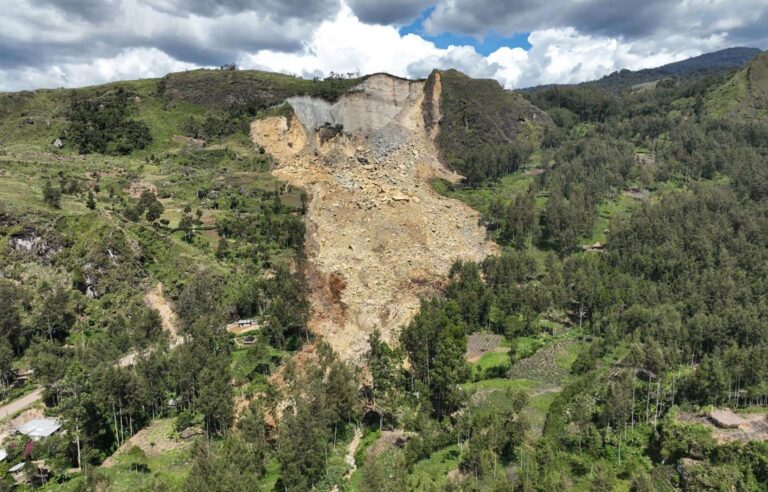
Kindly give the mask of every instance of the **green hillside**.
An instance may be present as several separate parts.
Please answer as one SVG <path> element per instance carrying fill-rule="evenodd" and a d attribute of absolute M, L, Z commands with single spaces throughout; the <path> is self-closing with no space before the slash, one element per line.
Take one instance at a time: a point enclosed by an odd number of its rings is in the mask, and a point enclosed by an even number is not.
<path fill-rule="evenodd" d="M 768 122 L 768 52 L 764 52 L 739 71 L 722 86 L 712 91 L 706 99 L 705 106 L 707 114 L 713 117 L 719 117 L 736 118 L 751 121 L 759 121 Z"/>
<path fill-rule="evenodd" d="M 613 93 L 622 92 L 653 87 L 660 81 L 667 79 L 672 79 L 684 81 L 693 81 L 711 77 L 726 76 L 741 68 L 761 52 L 758 48 L 733 47 L 689 58 L 657 67 L 638 70 L 623 69 L 604 76 L 599 79 L 576 84 L 580 86 L 589 86 Z M 564 85 L 552 84 L 532 87 L 521 89 L 521 92 L 536 92 Z"/>
<path fill-rule="evenodd" d="M 441 81 L 439 109 L 440 119 L 436 143 L 446 163 L 465 177 L 468 183 L 476 183 L 486 178 L 495 178 L 515 171 L 539 145 L 544 128 L 551 124 L 549 117 L 518 94 L 505 90 L 494 80 L 473 79 L 455 70 L 433 71 L 426 83 L 424 111 L 428 122 L 433 121 L 436 112 L 431 103 L 435 84 L 435 78 L 439 73 Z"/>
<path fill-rule="evenodd" d="M 185 426 L 201 426 L 200 409 L 212 401 L 191 382 L 203 377 L 216 402 L 224 402 L 215 418 L 208 410 L 205 426 L 230 426 L 233 395 L 246 396 L 264 387 L 269 375 L 305 338 L 308 307 L 302 267 L 305 194 L 271 177 L 272 158 L 250 142 L 247 123 L 287 95 L 339 93 L 333 87 L 351 81 L 306 81 L 256 72 L 233 73 L 216 70 L 173 75 L 160 79 L 120 82 L 93 87 L 0 94 L 0 324 L 3 333 L 0 342 L 0 406 L 35 388 L 32 384 L 13 389 L 11 369 L 35 369 L 35 383 L 69 396 L 67 406 L 48 399 L 48 415 L 74 422 L 89 421 L 78 435 L 84 465 L 97 465 L 133 434 L 159 416 L 176 417 L 177 411 L 165 405 L 171 394 L 186 401 L 178 410 L 191 415 Z M 107 483 L 107 491 L 149 482 L 173 488 L 190 468 L 191 451 L 184 446 L 173 453 L 152 457 L 148 463 L 170 471 L 162 476 L 136 475 L 130 464 L 87 479 Z M 223 330 L 227 323 L 242 318 L 270 319 L 270 326 L 248 352 Z M 44 459 L 63 482 L 69 476 L 61 463 L 77 462 L 68 450 L 69 437 L 60 437 L 36 449 L 35 459 Z M 155 310 L 171 305 L 178 318 L 178 333 L 170 334 Z M 188 91 L 184 81 L 191 78 L 206 80 L 205 94 Z M 117 417 L 104 401 L 134 401 Z M 133 368 L 116 369 L 130 353 L 137 360 Z M 151 310 L 146 305 L 146 294 L 161 291 Z M 9 447 L 9 461 L 20 459 L 22 448 Z M 97 404 L 70 395 L 99 395 Z M 3 462 L 0 488 L 10 487 Z M 76 488 L 82 486 L 84 474 L 67 483 Z M 227 366 L 234 365 L 236 377 L 230 378 Z M 244 86 L 257 88 L 242 97 Z M 172 350 L 182 336 L 186 343 Z"/>
<path fill-rule="evenodd" d="M 474 208 L 499 252 L 478 261 L 454 261 L 439 288 L 426 288 L 417 314 L 387 341 L 374 329 L 361 360 L 344 361 L 310 331 L 309 275 L 317 275 L 304 254 L 307 194 L 272 177 L 273 157 L 250 141 L 249 122 L 286 111 L 285 98 L 303 93 L 334 101 L 360 79 L 307 80 L 256 71 L 200 70 L 94 87 L 0 94 L 0 409 L 25 397 L 40 395 L 30 415 L 59 418 L 64 431 L 30 445 L 27 436 L 6 436 L 1 445 L 8 455 L 0 464 L 0 490 L 27 490 L 37 465 L 51 471 L 42 490 L 293 491 L 629 491 L 768 490 L 768 165 L 765 53 L 724 85 L 718 78 L 670 81 L 639 91 L 612 94 L 591 86 L 556 87 L 523 96 L 452 70 L 433 72 L 427 81 L 423 115 L 447 164 L 467 177 L 461 184 L 435 180 L 433 189 Z M 371 211 L 361 211 L 359 237 L 397 234 L 371 224 Z M 342 154 L 337 164 L 375 171 L 369 160 Z M 437 206 L 416 219 L 440 220 L 445 213 Z M 386 259 L 408 260 L 420 251 L 404 249 Z M 722 415 L 742 428 L 721 428 L 713 416 Z M 20 476 L 8 472 L 18 462 L 27 467 Z M 403 307 L 397 300 L 386 307 L 393 314 Z M 313 241 L 326 240 L 315 223 Z M 15 377 L 33 368 L 30 382 Z"/>

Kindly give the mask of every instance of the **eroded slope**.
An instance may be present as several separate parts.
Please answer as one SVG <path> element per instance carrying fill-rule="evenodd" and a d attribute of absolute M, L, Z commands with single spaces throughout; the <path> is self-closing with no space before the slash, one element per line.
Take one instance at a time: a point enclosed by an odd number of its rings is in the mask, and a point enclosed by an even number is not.
<path fill-rule="evenodd" d="M 276 117 L 255 121 L 252 126 L 252 138 L 279 159 L 279 166 L 273 174 L 294 185 L 303 187 L 310 195 L 307 216 L 307 254 L 311 269 L 313 316 L 311 326 L 314 332 L 324 337 L 343 358 L 358 359 L 367 347 L 367 336 L 378 326 L 386 340 L 394 339 L 398 329 L 412 318 L 418 309 L 420 295 L 428 294 L 438 286 L 455 259 L 480 260 L 495 250 L 495 246 L 485 240 L 485 230 L 478 225 L 478 214 L 460 202 L 442 197 L 432 190 L 427 181 L 437 176 L 453 180 L 459 178 L 440 165 L 433 142 L 427 137 L 422 116 L 423 83 L 403 80 L 385 75 L 376 75 L 369 78 L 332 105 L 312 99 L 292 100 L 297 116 L 290 119 Z M 344 125 L 345 131 L 322 144 L 316 130 L 329 119 L 327 123 Z"/>

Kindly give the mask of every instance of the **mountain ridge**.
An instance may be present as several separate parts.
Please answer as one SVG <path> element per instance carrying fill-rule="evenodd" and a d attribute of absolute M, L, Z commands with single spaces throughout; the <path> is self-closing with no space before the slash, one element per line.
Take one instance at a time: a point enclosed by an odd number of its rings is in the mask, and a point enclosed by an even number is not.
<path fill-rule="evenodd" d="M 598 79 L 575 84 L 554 84 L 538 85 L 518 90 L 522 92 L 533 92 L 550 88 L 554 86 L 583 85 L 594 86 L 610 92 L 616 92 L 629 89 L 644 84 L 653 83 L 665 78 L 677 78 L 692 80 L 715 75 L 721 75 L 740 68 L 763 51 L 759 49 L 748 47 L 732 47 L 703 54 L 656 67 L 637 70 L 621 69 Z"/>

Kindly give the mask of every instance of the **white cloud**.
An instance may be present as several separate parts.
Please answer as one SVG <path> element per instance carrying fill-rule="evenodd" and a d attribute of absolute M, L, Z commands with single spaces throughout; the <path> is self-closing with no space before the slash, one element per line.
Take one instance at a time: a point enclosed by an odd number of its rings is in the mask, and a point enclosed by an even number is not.
<path fill-rule="evenodd" d="M 388 72 L 399 76 L 424 77 L 434 68 L 455 68 L 474 77 L 493 78 L 509 89 L 549 83 L 572 83 L 593 79 L 623 68 L 636 69 L 657 66 L 728 46 L 729 37 L 725 31 L 702 35 L 691 35 L 687 32 L 629 39 L 619 36 L 583 33 L 572 27 L 552 27 L 535 30 L 529 35 L 530 49 L 503 47 L 484 57 L 471 46 L 452 46 L 442 48 L 416 34 L 403 35 L 392 25 L 369 24 L 360 20 L 346 4 L 326 12 L 330 17 L 323 21 L 316 12 L 305 16 L 285 14 L 278 20 L 260 10 L 235 8 L 255 4 L 252 0 L 198 0 L 200 6 L 218 5 L 215 15 L 176 15 L 157 6 L 177 5 L 179 0 L 113 0 L 114 8 L 102 13 L 104 21 L 94 21 L 82 16 L 62 16 L 58 6 L 66 0 L 13 0 L 8 10 L 10 15 L 0 35 L 0 90 L 86 85 L 121 79 L 160 76 L 168 72 L 235 61 L 244 68 L 256 68 L 307 76 L 326 75 L 330 72 L 359 73 Z M 742 25 L 738 14 L 720 18 L 720 28 Z M 336 6 L 335 0 L 324 0 Z M 92 0 L 80 0 L 84 5 Z"/>
<path fill-rule="evenodd" d="M 195 67 L 195 65 L 181 62 L 154 48 L 128 49 L 113 58 L 99 58 L 83 63 L 69 63 L 57 64 L 43 68 L 29 67 L 11 71 L 0 71 L 0 87 L 7 90 L 21 90 L 39 87 L 78 87 L 128 79 L 160 77 L 170 72 L 187 70 Z"/>
<path fill-rule="evenodd" d="M 240 64 L 245 67 L 263 68 L 302 75 L 322 75 L 332 71 L 345 73 L 350 72 L 368 73 L 379 72 L 387 72 L 401 76 L 407 76 L 406 68 L 411 63 L 432 55 L 438 51 L 432 43 L 412 34 L 401 36 L 395 28 L 391 26 L 364 24 L 351 11 L 346 5 L 334 19 L 322 23 L 312 34 L 301 52 L 295 53 L 287 53 L 271 50 L 261 50 L 255 53 L 241 57 Z"/>
<path fill-rule="evenodd" d="M 516 88 L 549 83 L 574 83 L 595 79 L 622 68 L 637 69 L 658 66 L 722 47 L 726 41 L 723 35 L 714 35 L 702 40 L 672 38 L 663 43 L 638 41 L 627 42 L 615 37 L 583 35 L 572 28 L 551 28 L 532 32 L 528 39 L 532 49 L 503 47 L 485 57 L 470 46 L 453 46 L 439 48 L 433 43 L 413 34 L 401 36 L 393 26 L 371 25 L 362 22 L 345 6 L 335 18 L 322 23 L 299 53 L 284 53 L 272 50 L 262 50 L 254 54 L 243 56 L 240 60 L 241 66 L 279 71 L 307 76 L 325 75 L 332 71 L 368 73 L 385 71 L 399 76 L 424 77 L 433 69 L 455 68 L 473 77 L 494 78 L 507 88 Z M 677 50 L 660 49 L 661 45 L 678 46 Z"/>

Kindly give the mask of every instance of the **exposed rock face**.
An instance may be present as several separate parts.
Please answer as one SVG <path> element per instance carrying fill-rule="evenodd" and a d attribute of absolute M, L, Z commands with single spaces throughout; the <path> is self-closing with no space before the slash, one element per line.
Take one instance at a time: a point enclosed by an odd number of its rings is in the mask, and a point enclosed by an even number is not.
<path fill-rule="evenodd" d="M 485 240 L 485 230 L 478 225 L 478 214 L 460 202 L 440 196 L 431 189 L 428 181 L 434 177 L 458 179 L 440 165 L 434 145 L 427 134 L 422 114 L 423 84 L 384 75 L 376 75 L 369 78 L 332 105 L 319 100 L 296 98 L 288 101 L 295 107 L 296 118 L 278 117 L 255 121 L 252 125 L 252 138 L 279 159 L 279 166 L 274 175 L 304 189 L 311 195 L 307 213 L 307 254 L 310 265 L 313 313 L 311 328 L 329 342 L 344 359 L 359 359 L 366 349 L 368 335 L 377 327 L 388 341 L 394 340 L 400 328 L 411 320 L 419 308 L 419 296 L 431 293 L 438 288 L 454 260 L 480 260 L 495 250 L 495 246 Z M 329 119 L 327 123 L 344 125 L 345 132 L 321 144 L 315 130 Z"/>
<path fill-rule="evenodd" d="M 17 252 L 29 254 L 47 260 L 49 260 L 62 249 L 59 246 L 50 244 L 48 240 L 33 231 L 26 231 L 18 235 L 11 237 L 8 242 L 9 247 Z"/>
<path fill-rule="evenodd" d="M 347 133 L 368 135 L 392 123 L 408 103 L 421 96 L 423 89 L 423 83 L 404 80 L 382 74 L 378 74 L 370 77 L 335 103 L 331 104 L 321 99 L 306 97 L 294 97 L 287 100 L 305 129 L 313 131 L 326 123 L 333 125 L 341 124 Z"/>

